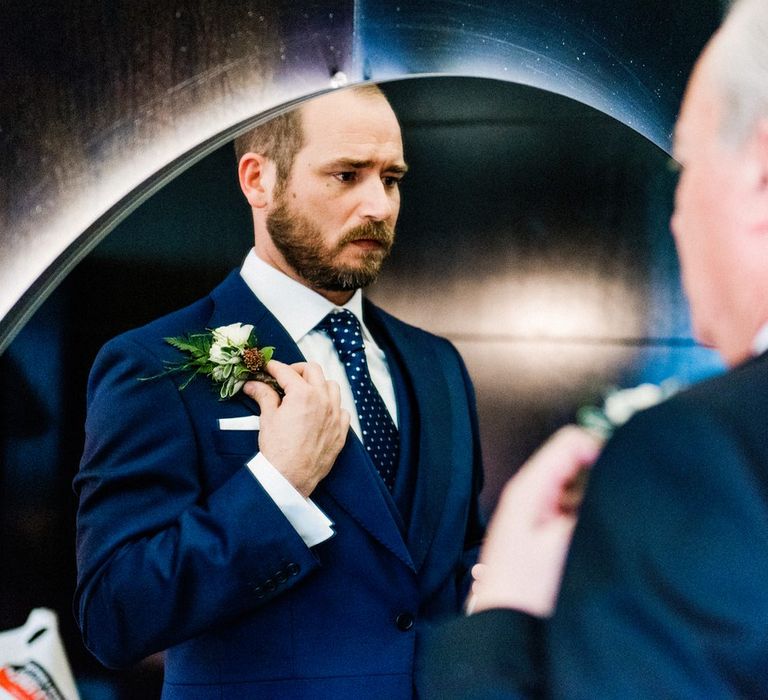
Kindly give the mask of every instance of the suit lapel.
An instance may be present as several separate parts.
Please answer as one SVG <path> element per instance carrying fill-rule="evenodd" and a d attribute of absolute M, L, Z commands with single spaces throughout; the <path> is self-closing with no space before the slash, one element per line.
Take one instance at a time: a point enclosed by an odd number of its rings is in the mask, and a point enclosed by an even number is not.
<path fill-rule="evenodd" d="M 212 328 L 237 322 L 253 324 L 256 330 L 258 346 L 275 346 L 275 358 L 287 364 L 304 361 L 304 357 L 286 330 L 251 291 L 237 271 L 233 271 L 223 283 L 212 292 L 211 296 L 214 302 L 214 309 L 210 322 Z"/>
<path fill-rule="evenodd" d="M 254 325 L 257 338 L 257 343 L 260 347 L 271 346 L 275 347 L 274 358 L 288 364 L 305 360 L 298 347 L 285 329 L 253 293 L 244 281 L 238 271 L 233 271 L 223 283 L 212 292 L 211 296 L 214 302 L 214 309 L 210 322 L 211 328 L 238 322 Z M 260 409 L 257 403 L 240 391 L 235 398 L 247 407 L 250 412 L 256 415 L 260 414 Z"/>
<path fill-rule="evenodd" d="M 414 443 L 416 462 L 415 488 L 407 539 L 408 547 L 417 570 L 423 565 L 439 524 L 450 484 L 452 471 L 452 458 L 449 439 L 444 439 L 445 432 L 451 424 L 451 401 L 440 361 L 432 347 L 417 339 L 403 326 L 368 302 L 366 309 L 368 316 L 380 332 L 386 333 L 389 346 L 399 357 L 407 375 L 405 379 L 411 383 L 416 404 L 412 411 L 413 419 L 412 424 L 418 425 L 418 435 Z"/>
<path fill-rule="evenodd" d="M 346 443 L 331 471 L 318 488 L 327 492 L 336 502 L 345 511 L 372 536 L 410 568 L 415 569 L 413 561 L 387 502 L 388 494 L 384 493 L 385 488 L 362 444 L 355 434 L 350 430 Z"/>
<path fill-rule="evenodd" d="M 350 428 L 345 445 L 329 474 L 318 486 L 318 491 L 325 491 L 361 526 L 372 536 L 410 567 L 414 568 L 411 558 L 395 521 L 386 502 L 387 494 L 382 493 L 383 486 L 362 444 Z M 285 329 L 261 302 L 255 296 L 236 270 L 210 294 L 214 302 L 214 309 L 210 323 L 211 328 L 238 322 L 254 324 L 258 346 L 275 346 L 274 358 L 288 364 L 305 361 L 303 354 Z M 238 397 L 255 415 L 261 413 L 257 403 L 239 392 Z"/>

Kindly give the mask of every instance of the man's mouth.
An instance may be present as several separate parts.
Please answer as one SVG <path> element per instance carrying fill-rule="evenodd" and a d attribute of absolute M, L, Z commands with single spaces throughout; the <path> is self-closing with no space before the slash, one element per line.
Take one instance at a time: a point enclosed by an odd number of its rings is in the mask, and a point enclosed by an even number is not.
<path fill-rule="evenodd" d="M 360 248 L 364 250 L 378 250 L 384 248 L 384 244 L 380 241 L 375 239 L 366 238 L 362 238 L 351 241 L 351 243 Z"/>

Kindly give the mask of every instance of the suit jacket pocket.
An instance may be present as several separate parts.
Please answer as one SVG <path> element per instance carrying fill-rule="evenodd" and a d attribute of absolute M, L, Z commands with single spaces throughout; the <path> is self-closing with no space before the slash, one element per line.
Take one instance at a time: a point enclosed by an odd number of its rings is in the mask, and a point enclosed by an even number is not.
<path fill-rule="evenodd" d="M 249 458 L 255 455 L 258 450 L 258 441 L 259 431 L 251 430 L 224 431 L 216 429 L 212 434 L 213 443 L 216 452 L 222 455 L 237 455 Z"/>

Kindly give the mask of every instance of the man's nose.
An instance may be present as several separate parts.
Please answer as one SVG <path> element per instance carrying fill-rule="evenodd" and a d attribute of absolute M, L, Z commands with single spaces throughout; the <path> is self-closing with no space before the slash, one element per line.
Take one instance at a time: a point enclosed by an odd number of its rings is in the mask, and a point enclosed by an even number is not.
<path fill-rule="evenodd" d="M 375 220 L 379 221 L 386 220 L 391 217 L 395 203 L 391 192 L 385 186 L 381 179 L 377 177 L 370 177 L 363 185 L 361 189 L 361 201 L 358 210 L 361 217 L 371 220 Z"/>

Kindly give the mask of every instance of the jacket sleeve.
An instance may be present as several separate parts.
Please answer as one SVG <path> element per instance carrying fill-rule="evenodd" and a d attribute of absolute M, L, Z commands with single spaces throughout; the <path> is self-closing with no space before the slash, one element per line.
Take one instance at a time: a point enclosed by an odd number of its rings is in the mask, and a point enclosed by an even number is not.
<path fill-rule="evenodd" d="M 444 623 L 433 630 L 427 641 L 419 695 L 420 700 L 519 700 L 540 696 L 542 681 L 541 675 L 543 622 L 518 611 L 506 609 L 494 609 L 466 617 L 460 617 Z"/>
<path fill-rule="evenodd" d="M 214 485 L 207 483 L 210 474 L 202 469 L 199 440 L 176 384 L 167 376 L 140 382 L 162 371 L 163 365 L 144 347 L 123 338 L 108 344 L 96 360 L 89 383 L 85 451 L 74 486 L 79 498 L 77 521 L 77 551 L 78 577 L 74 608 L 86 645 L 103 664 L 117 668 L 174 645 L 265 604 L 307 576 L 320 564 L 244 464 Z"/>
<path fill-rule="evenodd" d="M 548 640 L 549 680 L 554 698 L 698 697 L 754 697 L 764 695 L 768 684 L 768 500 L 763 447 L 747 439 L 737 424 L 692 401 L 672 401 L 638 415 L 609 442 L 593 471 L 565 570 L 563 585 Z"/>
<path fill-rule="evenodd" d="M 479 495 L 483 486 L 484 473 L 475 393 L 473 385 L 465 365 L 458 352 L 454 349 L 458 357 L 467 397 L 467 403 L 472 433 L 472 478 L 470 507 L 467 526 L 459 585 L 461 605 L 466 598 L 472 584 L 471 570 L 478 559 L 480 547 L 485 533 L 485 523 L 480 510 Z"/>

